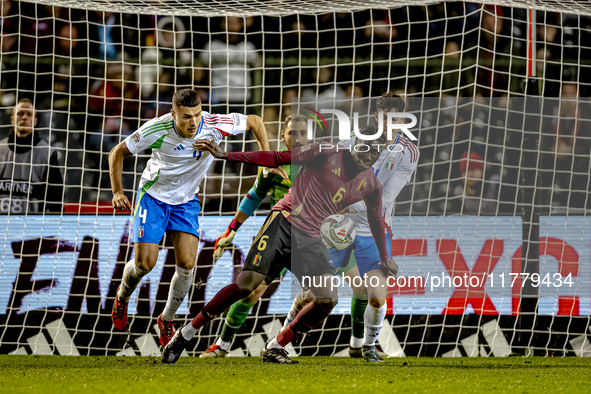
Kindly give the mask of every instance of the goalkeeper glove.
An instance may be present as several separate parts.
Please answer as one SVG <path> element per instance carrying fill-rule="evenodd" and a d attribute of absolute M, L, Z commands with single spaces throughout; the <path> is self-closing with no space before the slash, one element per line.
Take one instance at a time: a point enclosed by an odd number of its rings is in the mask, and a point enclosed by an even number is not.
<path fill-rule="evenodd" d="M 380 268 L 382 271 L 386 276 L 387 277 L 391 276 L 395 278 L 396 278 L 398 270 L 398 266 L 393 259 L 389 258 L 388 258 L 384 261 L 380 262 Z"/>
<path fill-rule="evenodd" d="M 214 249 L 213 259 L 216 261 L 222 256 L 226 248 L 227 248 L 231 245 L 234 238 L 238 229 L 243 224 L 235 220 L 234 218 L 232 222 L 228 227 L 225 232 L 216 239 Z"/>

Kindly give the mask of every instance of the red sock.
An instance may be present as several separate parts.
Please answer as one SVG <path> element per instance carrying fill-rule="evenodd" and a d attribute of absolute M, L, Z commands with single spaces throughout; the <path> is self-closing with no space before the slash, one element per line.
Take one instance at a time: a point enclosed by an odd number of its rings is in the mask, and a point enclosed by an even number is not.
<path fill-rule="evenodd" d="M 210 302 L 208 302 L 201 312 L 192 320 L 192 325 L 194 329 L 198 329 L 204 325 L 214 317 L 222 314 L 224 310 L 236 302 L 244 298 L 250 294 L 250 291 L 242 291 L 236 283 L 229 284 L 231 285 L 226 286 L 219 291 Z"/>
<path fill-rule="evenodd" d="M 321 323 L 330 313 L 333 307 L 325 303 L 318 303 L 314 301 L 302 309 L 298 314 L 294 320 L 290 323 L 289 327 L 291 331 L 300 335 L 309 331 Z"/>
<path fill-rule="evenodd" d="M 206 318 L 203 314 L 202 312 L 199 312 L 192 321 L 191 324 L 194 327 L 192 328 L 198 329 L 207 323 L 210 319 Z"/>
<path fill-rule="evenodd" d="M 293 322 L 283 330 L 277 335 L 276 339 L 278 344 L 284 347 L 294 339 L 295 335 L 291 328 L 291 324 L 293 324 Z"/>
<path fill-rule="evenodd" d="M 299 320 L 312 308 L 314 303 L 310 303 L 303 308 L 298 314 L 294 320 L 283 330 L 277 335 L 276 339 L 278 344 L 284 347 L 289 343 L 292 342 L 296 335 L 293 329 L 295 327 L 302 329 L 302 325 Z M 296 331 L 300 333 L 309 331 L 309 327 L 307 331 Z"/>

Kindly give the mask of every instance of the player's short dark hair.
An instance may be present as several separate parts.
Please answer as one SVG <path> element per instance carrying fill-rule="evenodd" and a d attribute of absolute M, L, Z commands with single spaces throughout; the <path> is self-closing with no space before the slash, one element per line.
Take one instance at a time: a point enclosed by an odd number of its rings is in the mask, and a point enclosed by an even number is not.
<path fill-rule="evenodd" d="M 300 114 L 291 114 L 293 115 L 288 115 L 284 120 L 283 126 L 283 130 L 286 130 L 290 122 L 307 122 L 307 118 L 304 116 Z"/>
<path fill-rule="evenodd" d="M 177 106 L 192 107 L 196 107 L 201 104 L 201 100 L 199 96 L 195 90 L 191 89 L 183 89 L 176 91 L 173 97 L 173 104 Z"/>
<path fill-rule="evenodd" d="M 376 126 L 372 125 L 368 125 L 364 126 L 359 129 L 359 133 L 365 135 L 374 135 L 376 134 L 378 130 Z M 378 140 L 383 138 L 385 139 L 387 138 L 385 133 L 381 133 L 383 134 L 377 137 Z M 360 143 L 361 144 L 365 143 L 364 140 L 360 140 L 358 136 L 356 139 L 356 143 Z"/>
<path fill-rule="evenodd" d="M 378 112 L 385 112 L 393 109 L 397 112 L 404 112 L 406 106 L 406 102 L 400 95 L 390 91 L 385 93 L 377 100 L 376 104 L 376 108 Z"/>

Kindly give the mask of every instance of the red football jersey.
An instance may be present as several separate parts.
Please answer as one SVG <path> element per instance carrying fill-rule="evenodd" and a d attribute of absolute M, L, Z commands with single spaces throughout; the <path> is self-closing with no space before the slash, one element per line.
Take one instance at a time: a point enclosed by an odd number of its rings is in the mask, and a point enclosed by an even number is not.
<path fill-rule="evenodd" d="M 290 163 L 299 164 L 301 168 L 288 193 L 272 209 L 290 212 L 290 219 L 295 227 L 315 238 L 320 238 L 320 226 L 324 219 L 359 201 L 366 201 L 368 220 L 382 259 L 387 256 L 384 223 L 381 214 L 381 204 L 382 188 L 371 169 L 360 171 L 353 162 L 350 151 L 346 148 L 332 145 L 314 143 L 287 152 L 232 152 L 228 154 L 228 161 L 237 161 L 273 167 Z"/>

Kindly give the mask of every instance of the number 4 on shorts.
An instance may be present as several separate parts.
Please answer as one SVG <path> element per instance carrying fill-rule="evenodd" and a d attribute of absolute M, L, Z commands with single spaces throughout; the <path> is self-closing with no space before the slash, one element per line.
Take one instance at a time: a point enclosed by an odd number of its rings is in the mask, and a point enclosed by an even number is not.
<path fill-rule="evenodd" d="M 147 214 L 147 209 L 143 209 L 140 205 L 139 210 L 139 211 L 138 215 L 140 219 L 141 217 L 142 223 L 144 223 L 146 222 Z"/>

